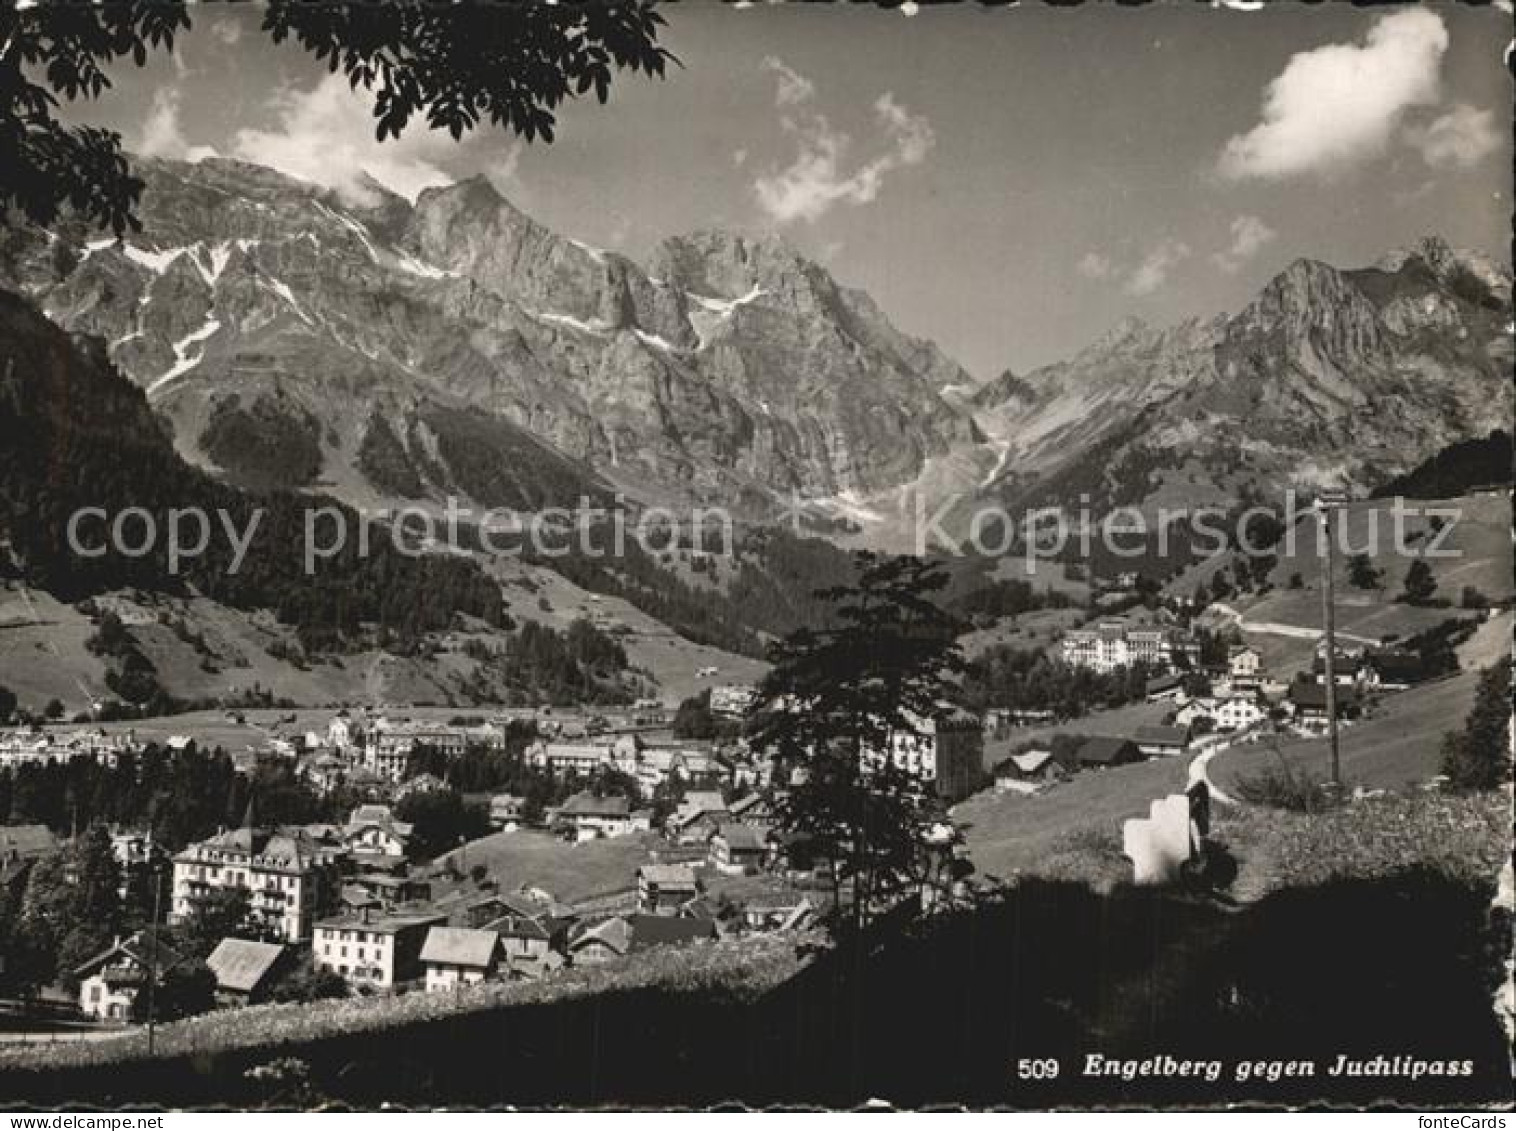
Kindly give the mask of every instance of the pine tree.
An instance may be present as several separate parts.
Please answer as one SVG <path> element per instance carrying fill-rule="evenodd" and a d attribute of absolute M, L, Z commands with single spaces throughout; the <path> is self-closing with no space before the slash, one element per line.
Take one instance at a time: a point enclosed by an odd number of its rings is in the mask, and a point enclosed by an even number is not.
<path fill-rule="evenodd" d="M 1485 670 L 1481 675 L 1474 705 L 1461 731 L 1447 733 L 1443 743 L 1443 772 L 1450 788 L 1459 791 L 1494 790 L 1509 781 L 1511 776 L 1511 664 L 1506 661 Z"/>
<path fill-rule="evenodd" d="M 776 819 L 783 831 L 808 843 L 828 865 L 838 907 L 844 890 L 849 894 L 847 924 L 857 932 L 878 912 L 920 885 L 939 863 L 932 836 L 947 827 L 941 808 L 922 779 L 887 756 L 894 735 L 913 731 L 957 697 L 954 678 L 965 668 L 956 640 L 957 624 L 930 599 L 947 584 L 947 577 L 934 562 L 861 553 L 856 558 L 857 582 L 819 594 L 830 605 L 832 629 L 800 629 L 771 649 L 772 668 L 761 684 L 749 715 L 748 737 L 754 749 L 773 753 L 780 779 L 790 786 L 775 802 Z"/>

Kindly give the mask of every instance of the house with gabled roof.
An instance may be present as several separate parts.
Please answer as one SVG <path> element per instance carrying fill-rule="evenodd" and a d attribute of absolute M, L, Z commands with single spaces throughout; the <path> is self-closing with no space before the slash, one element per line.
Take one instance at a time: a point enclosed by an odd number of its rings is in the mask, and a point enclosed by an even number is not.
<path fill-rule="evenodd" d="M 110 947 L 81 964 L 72 972 L 79 985 L 79 1006 L 82 1013 L 98 1020 L 125 1021 L 130 1020 L 137 995 L 144 990 L 150 981 L 161 985 L 164 974 L 184 961 L 184 956 L 165 942 L 159 933 L 144 929 L 125 939 L 116 939 Z"/>
<path fill-rule="evenodd" d="M 675 811 L 666 818 L 664 828 L 666 835 L 680 843 L 689 844 L 701 844 L 706 842 L 709 836 L 722 822 L 730 818 L 728 807 L 719 791 L 688 791 Z"/>
<path fill-rule="evenodd" d="M 324 919 L 315 924 L 312 947 L 312 960 L 315 967 L 333 970 L 351 984 L 388 991 L 421 975 L 420 953 L 430 928 L 445 925 L 445 917 L 428 907 L 379 913 L 364 911 Z"/>
<path fill-rule="evenodd" d="M 619 916 L 613 916 L 597 922 L 587 922 L 577 925 L 569 934 L 566 947 L 566 956 L 571 964 L 576 966 L 595 965 L 621 957 L 629 952 L 631 941 L 631 929 L 627 918 Z"/>
<path fill-rule="evenodd" d="M 1189 746 L 1191 735 L 1189 727 L 1156 725 L 1138 726 L 1133 737 L 1141 753 L 1150 756 L 1169 756 L 1183 753 Z"/>
<path fill-rule="evenodd" d="M 721 823 L 708 839 L 709 864 L 724 874 L 734 875 L 753 874 L 763 867 L 770 855 L 765 831 L 753 826 L 738 822 L 728 821 Z"/>
<path fill-rule="evenodd" d="M 995 790 L 1027 793 L 1034 792 L 1043 785 L 1057 777 L 1061 770 L 1050 747 L 1035 746 L 1009 755 L 994 766 Z"/>
<path fill-rule="evenodd" d="M 354 810 L 342 832 L 342 837 L 356 865 L 377 870 L 393 870 L 404 866 L 406 854 L 413 828 L 413 824 L 396 819 L 390 807 L 382 804 L 364 804 Z"/>
<path fill-rule="evenodd" d="M 633 831 L 634 823 L 632 807 L 629 799 L 621 795 L 598 796 L 587 790 L 571 796 L 555 813 L 554 823 L 570 830 L 576 841 L 625 835 Z"/>
<path fill-rule="evenodd" d="M 427 934 L 420 953 L 420 961 L 424 970 L 425 986 L 428 991 L 454 989 L 462 985 L 477 984 L 495 975 L 501 964 L 501 937 L 493 931 L 486 929 L 440 926 L 433 926 Z"/>
<path fill-rule="evenodd" d="M 699 894 L 699 883 L 693 869 L 688 864 L 648 864 L 637 868 L 638 910 L 649 914 L 673 914 L 686 902 Z"/>
<path fill-rule="evenodd" d="M 500 937 L 503 956 L 508 974 L 513 978 L 535 978 L 563 964 L 567 940 L 574 923 L 573 915 L 562 913 L 551 905 L 513 896 L 507 898 L 507 912 L 484 926 Z"/>
<path fill-rule="evenodd" d="M 286 947 L 278 944 L 229 937 L 221 940 L 206 960 L 206 964 L 216 979 L 216 1001 L 221 1006 L 238 1006 L 256 1003 L 265 999 L 275 980 L 278 968 L 288 951 Z"/>
<path fill-rule="evenodd" d="M 1102 768 L 1130 763 L 1142 760 L 1142 754 L 1136 743 L 1127 738 L 1108 736 L 1091 736 L 1083 738 L 1069 753 L 1075 768 Z"/>

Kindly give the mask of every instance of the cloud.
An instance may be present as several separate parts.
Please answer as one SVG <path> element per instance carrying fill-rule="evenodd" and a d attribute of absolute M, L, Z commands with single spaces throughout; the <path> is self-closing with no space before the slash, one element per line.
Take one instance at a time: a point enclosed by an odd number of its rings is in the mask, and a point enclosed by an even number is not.
<path fill-rule="evenodd" d="M 812 81 L 801 75 L 775 56 L 765 56 L 760 67 L 777 75 L 778 85 L 775 104 L 781 107 L 803 104 L 814 98 L 815 87 Z"/>
<path fill-rule="evenodd" d="M 1439 68 L 1450 38 L 1441 18 L 1430 10 L 1418 8 L 1398 11 L 1378 18 L 1361 44 L 1330 44 L 1294 55 L 1265 90 L 1261 121 L 1251 130 L 1228 140 L 1218 161 L 1219 172 L 1226 178 L 1275 180 L 1311 173 L 1330 173 L 1385 152 L 1408 109 L 1435 104 L 1439 96 Z"/>
<path fill-rule="evenodd" d="M 451 183 L 455 179 L 438 164 L 458 148 L 448 133 L 427 128 L 423 120 L 414 120 L 400 138 L 376 141 L 371 94 L 351 90 L 341 74 L 329 74 L 310 90 L 286 90 L 270 100 L 277 124 L 271 130 L 240 129 L 233 140 L 233 152 L 241 158 L 278 169 L 294 177 L 331 188 L 362 204 L 376 203 L 374 192 L 363 183 L 363 173 L 411 200 L 424 188 Z M 514 158 L 509 151 L 502 160 L 507 176 L 514 171 Z"/>
<path fill-rule="evenodd" d="M 732 160 L 734 167 L 741 168 L 746 162 L 750 152 L 745 148 L 739 148 L 732 153 Z"/>
<path fill-rule="evenodd" d="M 1153 248 L 1126 280 L 1124 288 L 1127 293 L 1134 296 L 1146 296 L 1160 289 L 1167 281 L 1171 271 L 1191 255 L 1191 249 L 1181 241 L 1165 240 Z"/>
<path fill-rule="evenodd" d="M 1419 150 L 1428 166 L 1469 168 L 1497 150 L 1500 143 L 1500 135 L 1496 127 L 1494 114 L 1460 102 L 1423 127 L 1407 130 L 1407 139 L 1412 146 Z"/>
<path fill-rule="evenodd" d="M 853 137 L 834 127 L 826 116 L 814 108 L 815 84 L 774 57 L 765 58 L 763 66 L 778 77 L 775 105 L 781 111 L 780 128 L 796 143 L 797 153 L 789 165 L 757 178 L 753 186 L 760 207 L 774 222 L 814 221 L 838 204 L 861 205 L 875 200 L 888 173 L 923 163 L 935 143 L 935 134 L 927 118 L 912 113 L 887 91 L 872 104 L 877 133 L 872 147 L 883 152 L 849 168 Z"/>
<path fill-rule="evenodd" d="M 1087 279 L 1098 280 L 1107 280 L 1113 277 L 1116 272 L 1115 266 L 1109 258 L 1104 255 L 1094 251 L 1090 251 L 1081 258 L 1076 266 L 1078 273 Z"/>
<path fill-rule="evenodd" d="M 183 133 L 180 121 L 180 95 L 176 88 L 162 87 L 155 93 L 147 115 L 142 124 L 135 148 L 141 156 L 165 158 L 195 162 L 218 155 L 214 147 L 189 144 Z"/>
<path fill-rule="evenodd" d="M 242 23 L 235 19 L 220 19 L 210 23 L 209 30 L 212 36 L 222 44 L 228 46 L 234 46 L 240 41 L 242 33 Z"/>
<path fill-rule="evenodd" d="M 1266 245 L 1276 238 L 1277 232 L 1256 216 L 1244 215 L 1233 220 L 1230 226 L 1231 243 L 1227 248 L 1211 257 L 1219 268 L 1228 273 L 1234 273 L 1250 260 Z"/>

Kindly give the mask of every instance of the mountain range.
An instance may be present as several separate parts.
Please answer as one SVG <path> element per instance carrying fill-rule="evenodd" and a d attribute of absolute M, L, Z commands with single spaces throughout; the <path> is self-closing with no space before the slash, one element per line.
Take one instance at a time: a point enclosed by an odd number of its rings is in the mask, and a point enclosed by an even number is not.
<path fill-rule="evenodd" d="M 0 239 L 0 284 L 22 292 L 69 332 L 98 336 L 117 368 L 145 391 L 185 459 L 242 488 L 320 490 L 362 507 L 462 495 L 479 505 L 532 509 L 621 492 L 635 503 L 721 502 L 755 518 L 796 496 L 844 520 L 853 537 L 887 541 L 893 525 L 919 503 L 957 499 L 959 520 L 984 500 L 1015 507 L 1088 500 L 1093 508 L 1275 496 L 1285 486 L 1371 489 L 1454 442 L 1510 426 L 1511 273 L 1433 236 L 1357 270 L 1304 259 L 1291 263 L 1239 312 L 1161 329 L 1127 319 L 1065 361 L 980 384 L 935 345 L 899 331 L 866 293 L 846 286 L 780 239 L 707 231 L 665 239 L 642 264 L 551 231 L 516 208 L 482 177 L 422 192 L 413 204 L 371 182 L 362 205 L 256 165 L 215 158 L 196 164 L 141 160 L 143 234 L 116 243 L 65 222 L 50 232 L 13 228 Z"/>

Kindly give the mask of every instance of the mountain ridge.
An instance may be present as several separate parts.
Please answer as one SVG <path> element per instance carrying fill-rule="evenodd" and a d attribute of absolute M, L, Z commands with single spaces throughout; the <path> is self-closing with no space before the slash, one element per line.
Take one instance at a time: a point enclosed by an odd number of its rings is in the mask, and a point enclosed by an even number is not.
<path fill-rule="evenodd" d="M 146 159 L 143 216 L 150 239 L 99 240 L 66 221 L 51 233 L 12 234 L 0 254 L 0 274 L 71 331 L 94 334 L 170 423 L 181 455 L 235 483 L 268 474 L 274 436 L 296 437 L 301 455 L 276 471 L 284 488 L 327 491 L 361 507 L 461 495 L 480 505 L 538 508 L 623 492 L 636 503 L 717 502 L 759 519 L 797 498 L 870 537 L 922 498 L 1012 505 L 1067 500 L 1061 482 L 1095 485 L 1098 503 L 1162 494 L 1184 468 L 1197 497 L 1276 493 L 1287 486 L 1371 488 L 1451 442 L 1510 424 L 1497 373 L 1511 355 L 1509 271 L 1430 236 L 1357 269 L 1297 258 L 1238 311 L 1159 327 L 1126 317 L 1065 360 L 978 383 L 933 342 L 901 332 L 865 291 L 845 285 L 779 237 L 706 229 L 664 237 L 641 262 L 552 231 L 521 210 L 483 176 L 423 190 L 412 204 L 375 182 L 360 202 L 249 163 L 217 158 L 194 165 Z"/>

